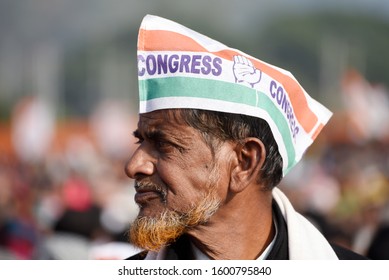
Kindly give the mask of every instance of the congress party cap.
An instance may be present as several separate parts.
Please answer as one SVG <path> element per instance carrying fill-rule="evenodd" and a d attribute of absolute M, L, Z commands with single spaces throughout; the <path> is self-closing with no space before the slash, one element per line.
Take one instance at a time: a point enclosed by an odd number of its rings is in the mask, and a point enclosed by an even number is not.
<path fill-rule="evenodd" d="M 143 18 L 140 28 L 138 38 L 138 72 L 140 103 L 139 112 L 144 113 L 162 109 L 183 108 L 200 109 L 247 115 L 264 119 L 269 124 L 283 160 L 283 174 L 285 175 L 301 158 L 306 149 L 310 146 L 332 114 L 329 110 L 308 95 L 291 73 L 262 61 L 233 48 L 227 46 L 177 23 L 157 16 L 148 15 Z"/>

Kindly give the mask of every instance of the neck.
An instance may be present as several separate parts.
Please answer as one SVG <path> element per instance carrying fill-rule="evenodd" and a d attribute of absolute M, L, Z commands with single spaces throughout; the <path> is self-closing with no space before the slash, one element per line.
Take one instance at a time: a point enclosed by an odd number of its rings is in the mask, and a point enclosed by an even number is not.
<path fill-rule="evenodd" d="M 235 195 L 219 209 L 207 224 L 191 229 L 188 233 L 191 237 L 192 242 L 204 253 L 212 259 L 221 259 L 226 260 L 231 259 L 235 260 L 242 259 L 256 259 L 263 252 L 273 239 L 275 232 L 272 217 L 272 209 L 271 205 L 272 201 L 271 194 L 257 191 L 253 193 L 247 192 L 241 192 Z"/>

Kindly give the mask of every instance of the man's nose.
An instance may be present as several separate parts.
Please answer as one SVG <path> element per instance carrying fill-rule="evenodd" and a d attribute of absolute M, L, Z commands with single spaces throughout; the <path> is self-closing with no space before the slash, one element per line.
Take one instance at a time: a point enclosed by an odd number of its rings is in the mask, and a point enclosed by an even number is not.
<path fill-rule="evenodd" d="M 136 177 L 143 175 L 151 176 L 154 172 L 155 168 L 154 162 L 152 156 L 142 149 L 142 147 L 138 147 L 138 148 L 130 158 L 127 162 L 125 168 L 125 172 L 127 176 L 133 179 L 136 179 Z"/>

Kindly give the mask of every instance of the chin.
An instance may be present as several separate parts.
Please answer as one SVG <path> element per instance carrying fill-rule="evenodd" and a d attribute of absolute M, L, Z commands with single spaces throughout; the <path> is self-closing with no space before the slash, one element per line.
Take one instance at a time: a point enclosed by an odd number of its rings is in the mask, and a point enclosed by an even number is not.
<path fill-rule="evenodd" d="M 149 218 L 159 217 L 166 209 L 166 208 L 162 206 L 158 206 L 152 205 L 154 206 L 148 205 L 142 205 L 139 210 L 138 217 L 138 218 L 143 217 L 151 217 Z"/>

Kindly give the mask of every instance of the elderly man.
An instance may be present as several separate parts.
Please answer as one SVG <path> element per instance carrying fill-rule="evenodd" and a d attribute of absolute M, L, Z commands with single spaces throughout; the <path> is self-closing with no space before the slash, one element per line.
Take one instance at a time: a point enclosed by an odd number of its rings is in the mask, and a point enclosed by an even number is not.
<path fill-rule="evenodd" d="M 138 45 L 138 59 L 140 102 L 138 127 L 134 133 L 139 145 L 125 167 L 126 174 L 135 180 L 135 200 L 140 209 L 137 219 L 133 223 L 129 232 L 131 242 L 144 250 L 128 259 L 317 259 L 360 258 L 357 254 L 329 244 L 319 231 L 302 216 L 296 212 L 284 194 L 276 187 L 286 173 L 296 164 L 330 117 L 331 113 L 307 94 L 290 73 L 235 50 L 174 22 L 158 17 L 149 15 L 144 18 L 139 32 Z"/>

